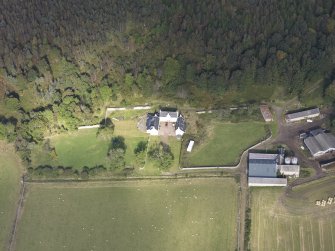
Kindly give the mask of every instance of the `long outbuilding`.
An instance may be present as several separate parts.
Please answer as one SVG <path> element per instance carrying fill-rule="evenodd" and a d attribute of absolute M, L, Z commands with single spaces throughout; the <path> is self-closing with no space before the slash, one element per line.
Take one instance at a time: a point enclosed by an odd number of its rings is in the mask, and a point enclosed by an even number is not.
<path fill-rule="evenodd" d="M 314 118 L 320 116 L 320 112 L 319 108 L 314 108 L 310 109 L 297 112 L 293 112 L 293 113 L 286 114 L 285 118 L 286 122 L 294 122 L 306 119 Z"/>
<path fill-rule="evenodd" d="M 273 186 L 282 187 L 287 186 L 287 179 L 285 178 L 272 178 L 254 177 L 249 177 L 248 179 L 248 183 L 249 187 L 257 186 L 258 187 L 266 187 Z"/>

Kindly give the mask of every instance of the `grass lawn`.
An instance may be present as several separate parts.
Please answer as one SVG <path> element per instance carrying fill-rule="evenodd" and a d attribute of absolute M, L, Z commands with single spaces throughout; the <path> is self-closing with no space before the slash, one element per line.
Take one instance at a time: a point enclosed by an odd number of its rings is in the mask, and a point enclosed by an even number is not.
<path fill-rule="evenodd" d="M 85 166 L 92 167 L 98 165 L 104 165 L 108 167 L 107 153 L 109 148 L 110 140 L 98 138 L 96 136 L 97 129 L 88 129 L 86 130 L 82 130 L 71 133 L 67 133 L 54 136 L 50 139 L 52 144 L 56 149 L 57 157 L 53 159 L 49 155 L 42 151 L 42 147 L 37 147 L 32 155 L 32 161 L 34 166 L 43 165 L 54 165 L 71 166 L 79 169 Z M 114 136 L 122 136 L 125 138 L 125 142 L 127 146 L 126 155 L 125 154 L 126 165 L 132 165 L 135 158 L 134 150 L 139 141 L 147 141 L 147 134 L 139 131 L 136 126 L 136 121 L 132 120 L 124 120 L 122 121 L 112 121 L 115 125 Z"/>
<path fill-rule="evenodd" d="M 263 122 L 258 122 L 225 123 L 213 122 L 213 128 L 207 140 L 202 144 L 197 146 L 197 142 L 195 142 L 195 146 L 191 154 L 184 152 L 184 164 L 187 166 L 202 166 L 229 165 L 238 163 L 240 156 L 245 149 L 261 140 L 266 134 Z"/>
<path fill-rule="evenodd" d="M 310 184 L 295 188 L 287 197 L 280 198 L 283 194 L 284 190 L 279 188 L 253 188 L 251 194 L 251 210 L 252 218 L 251 241 L 250 246 L 251 250 L 309 250 L 335 250 L 335 210 L 334 205 L 328 205 L 325 207 L 319 207 L 315 205 L 315 200 L 324 199 L 335 195 L 335 178 L 327 178 L 320 181 L 314 182 Z"/>
<path fill-rule="evenodd" d="M 7 250 L 7 247 L 11 230 L 15 215 L 17 203 L 19 199 L 20 182 L 20 178 L 22 173 L 22 168 L 18 157 L 13 150 L 9 150 L 5 152 L 0 151 L 0 230 L 0 250 Z M 4 147 L 11 148 L 0 140 L 0 148 Z"/>
<path fill-rule="evenodd" d="M 107 165 L 106 157 L 110 141 L 97 138 L 96 135 L 97 129 L 88 129 L 86 130 L 82 130 L 68 134 L 63 134 L 55 136 L 51 138 L 51 144 L 55 147 L 57 155 L 57 161 L 60 165 L 65 166 L 71 166 L 75 168 L 81 168 L 85 166 L 91 167 L 97 165 Z"/>
<path fill-rule="evenodd" d="M 22 251 L 93 250 L 97 251 L 116 250 L 190 250 L 194 251 L 199 250 L 235 250 L 236 246 L 237 198 L 237 185 L 233 179 L 229 178 L 219 179 L 201 179 L 150 181 L 134 181 L 107 183 L 73 184 L 37 184 L 29 185 L 24 211 L 18 228 L 16 244 L 16 251 Z"/>

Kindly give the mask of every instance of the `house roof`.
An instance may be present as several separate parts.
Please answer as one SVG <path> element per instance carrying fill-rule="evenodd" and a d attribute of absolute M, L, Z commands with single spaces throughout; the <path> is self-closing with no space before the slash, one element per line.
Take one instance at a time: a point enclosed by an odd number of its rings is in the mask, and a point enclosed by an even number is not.
<path fill-rule="evenodd" d="M 311 132 L 312 135 L 303 140 L 305 144 L 313 155 L 314 155 L 321 152 L 326 152 L 332 149 L 335 149 L 335 136 L 329 133 L 324 133 L 322 130 L 316 131 L 315 130 Z"/>
<path fill-rule="evenodd" d="M 146 125 L 146 129 L 149 130 L 153 129 L 154 127 L 157 131 L 158 130 L 159 124 L 159 118 L 157 113 L 151 114 L 152 113 L 148 113 L 147 116 Z"/>
<path fill-rule="evenodd" d="M 186 128 L 186 126 L 185 119 L 180 115 L 177 120 L 176 122 L 175 129 L 179 129 L 178 128 L 183 131 L 185 132 Z"/>
<path fill-rule="evenodd" d="M 178 116 L 178 111 L 164 111 L 160 110 L 159 118 L 160 117 L 166 117 L 177 118 Z"/>
<path fill-rule="evenodd" d="M 289 120 L 300 118 L 302 118 L 313 115 L 317 115 L 321 113 L 320 112 L 319 108 L 315 108 L 311 109 L 303 111 L 292 113 L 286 115 L 286 118 Z"/>

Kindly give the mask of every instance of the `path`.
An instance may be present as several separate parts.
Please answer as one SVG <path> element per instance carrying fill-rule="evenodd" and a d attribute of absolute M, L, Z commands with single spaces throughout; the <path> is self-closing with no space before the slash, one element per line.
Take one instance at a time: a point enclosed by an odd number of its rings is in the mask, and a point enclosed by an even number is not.
<path fill-rule="evenodd" d="M 10 251 L 11 251 L 15 250 L 16 232 L 18 223 L 20 219 L 22 214 L 23 204 L 25 193 L 26 184 L 25 183 L 23 178 L 22 177 L 21 183 L 20 196 L 17 207 L 16 212 L 16 213 L 12 229 L 7 250 Z"/>

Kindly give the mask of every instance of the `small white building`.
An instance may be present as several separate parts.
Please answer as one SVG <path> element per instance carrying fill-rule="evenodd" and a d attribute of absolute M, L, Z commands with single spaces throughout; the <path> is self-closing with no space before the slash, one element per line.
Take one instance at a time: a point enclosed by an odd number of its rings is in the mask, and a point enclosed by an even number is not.
<path fill-rule="evenodd" d="M 191 140 L 190 141 L 187 148 L 187 152 L 191 152 L 193 148 L 194 144 L 194 142 L 195 141 Z"/>
<path fill-rule="evenodd" d="M 320 112 L 319 108 L 312 108 L 314 109 L 310 109 L 302 111 L 286 114 L 285 118 L 286 120 L 286 122 L 295 122 L 306 119 L 314 118 L 320 116 Z"/>

